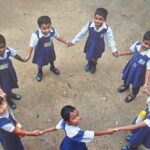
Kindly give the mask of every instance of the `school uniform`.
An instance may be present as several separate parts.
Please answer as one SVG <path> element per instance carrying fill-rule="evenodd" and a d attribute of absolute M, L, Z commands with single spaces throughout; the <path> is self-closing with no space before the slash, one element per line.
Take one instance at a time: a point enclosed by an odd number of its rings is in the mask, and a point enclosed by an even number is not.
<path fill-rule="evenodd" d="M 34 34 L 33 32 L 30 42 L 30 47 L 33 47 L 34 49 L 34 53 L 33 60 L 32 62 L 38 65 L 39 68 L 41 68 L 46 65 L 48 65 L 48 63 L 50 63 L 54 62 L 56 58 L 53 42 L 53 38 L 57 38 L 56 39 L 60 36 L 59 35 L 57 31 L 54 27 L 52 27 L 50 32 L 51 33 L 46 36 L 44 35 L 43 34 L 39 28 Z"/>
<path fill-rule="evenodd" d="M 11 90 L 14 88 L 18 88 L 18 86 L 17 82 L 18 82 L 15 70 L 12 64 L 10 57 L 15 57 L 16 55 L 16 51 L 14 49 L 10 48 L 7 47 L 5 50 L 4 54 L 2 57 L 0 54 L 0 86 L 1 86 L 3 90 L 6 94 L 11 93 Z"/>
<path fill-rule="evenodd" d="M 94 139 L 94 131 L 84 131 L 79 128 L 79 126 L 68 125 L 64 120 L 62 120 L 57 124 L 56 129 L 62 129 L 64 130 L 66 135 L 62 141 L 60 146 L 60 150 L 86 150 L 88 149 L 85 143 L 90 142 Z"/>
<path fill-rule="evenodd" d="M 102 54 L 105 50 L 105 46 L 104 37 L 106 37 L 108 41 L 113 53 L 117 51 L 116 49 L 114 40 L 112 31 L 110 27 L 104 22 L 100 28 L 98 29 L 97 30 L 94 21 L 91 21 L 87 23 L 82 29 L 75 37 L 72 41 L 73 44 L 75 44 L 81 41 L 84 36 L 89 32 L 89 33 L 84 49 L 85 54 L 86 52 L 86 58 L 89 62 L 93 60 L 94 59 L 96 60 L 102 56 Z"/>
<path fill-rule="evenodd" d="M 140 87 L 144 84 L 145 80 L 145 76 L 146 70 L 150 70 L 150 49 L 149 49 L 145 51 L 140 52 L 141 44 L 143 42 L 138 41 L 134 43 L 130 48 L 131 52 L 134 53 L 133 57 L 131 58 L 125 67 L 122 73 L 122 80 L 124 80 L 124 84 L 127 86 L 131 84 L 133 88 L 137 89 L 139 92 Z"/>
<path fill-rule="evenodd" d="M 133 131 L 132 130 L 132 135 L 129 141 L 129 142 L 131 146 L 135 146 L 137 147 L 141 145 L 143 145 L 147 148 L 150 148 L 150 113 L 149 113 L 144 121 L 146 125 L 146 126 L 140 128 Z"/>
<path fill-rule="evenodd" d="M 0 115 L 0 141 L 4 149 L 5 150 L 24 150 L 23 146 L 19 137 L 17 134 L 13 133 L 15 127 L 17 123 L 13 115 L 10 111 L 5 112 L 3 115 Z"/>

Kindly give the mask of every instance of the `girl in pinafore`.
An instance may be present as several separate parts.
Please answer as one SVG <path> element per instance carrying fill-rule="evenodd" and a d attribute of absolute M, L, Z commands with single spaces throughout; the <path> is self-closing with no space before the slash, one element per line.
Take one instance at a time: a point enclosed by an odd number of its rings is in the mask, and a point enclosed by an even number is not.
<path fill-rule="evenodd" d="M 38 65 L 38 72 L 36 78 L 36 79 L 39 83 L 41 81 L 43 76 L 43 72 L 42 70 L 43 66 L 48 65 L 50 62 L 50 69 L 54 74 L 59 75 L 60 73 L 60 71 L 55 67 L 54 62 L 56 58 L 55 53 L 54 47 L 53 44 L 53 38 L 55 38 L 59 41 L 65 44 L 67 44 L 66 40 L 62 37 L 61 37 L 57 31 L 51 24 L 51 20 L 49 16 L 42 16 L 38 18 L 38 23 L 39 29 L 34 33 L 32 35 L 30 42 L 29 55 L 27 58 L 27 60 L 29 60 L 31 56 L 33 50 L 34 48 L 34 52 L 33 63 L 34 63 Z"/>
<path fill-rule="evenodd" d="M 63 140 L 60 146 L 60 150 L 86 150 L 88 149 L 86 145 L 86 143 L 91 142 L 94 138 L 94 136 L 99 136 L 108 134 L 112 134 L 113 132 L 113 130 L 101 131 L 90 131 L 86 130 L 86 131 L 80 129 L 79 125 L 80 123 L 80 117 L 79 113 L 75 107 L 68 105 L 66 106 L 64 106 L 61 111 L 62 120 L 58 123 L 56 127 L 51 127 L 53 128 L 46 129 L 40 132 L 42 134 L 48 132 L 56 131 L 58 129 L 62 129 L 64 130 L 66 135 Z"/>
<path fill-rule="evenodd" d="M 5 101 L 4 94 L 0 88 L 0 141 L 4 149 L 5 150 L 24 150 L 24 148 L 23 146 L 20 138 L 24 136 L 36 136 L 40 135 L 39 131 L 34 131 L 30 132 L 28 131 L 22 130 L 21 124 L 16 121 L 11 111 L 9 111 L 7 107 L 7 103 Z"/>
<path fill-rule="evenodd" d="M 143 86 L 143 88 L 147 88 L 148 83 L 150 76 L 150 31 L 148 31 L 144 34 L 143 39 L 143 41 L 138 41 L 133 44 L 128 51 L 119 51 L 117 56 L 130 55 L 133 53 L 134 53 L 133 57 L 131 58 L 125 67 L 123 71 L 122 79 L 124 82 L 124 84 L 119 87 L 118 90 L 119 93 L 126 91 L 129 87 L 130 83 L 132 86 L 132 94 L 130 94 L 125 98 L 125 102 L 130 102 L 135 98 L 139 91 L 141 86 Z"/>
<path fill-rule="evenodd" d="M 9 105 L 12 109 L 16 109 L 16 105 L 12 100 L 12 98 L 18 100 L 22 99 L 21 98 L 21 95 L 12 92 L 13 87 L 14 88 L 18 88 L 17 79 L 16 73 L 13 67 L 12 63 L 10 59 L 10 57 L 13 57 L 18 60 L 24 62 L 25 60 L 18 55 L 15 50 L 11 48 L 6 46 L 6 42 L 4 36 L 2 35 L 0 35 L 0 85 L 3 90 L 7 95 L 7 97 L 6 99 Z"/>
<path fill-rule="evenodd" d="M 113 55 L 116 56 L 117 56 L 117 51 L 116 49 L 114 40 L 112 31 L 110 27 L 106 22 L 106 20 L 108 13 L 106 9 L 102 8 L 98 8 L 95 13 L 94 18 L 94 20 L 87 23 L 82 29 L 68 45 L 69 46 L 71 46 L 81 41 L 84 36 L 89 32 L 89 35 L 84 48 L 84 52 L 86 53 L 86 58 L 88 62 L 86 66 L 85 65 L 85 70 L 86 72 L 90 71 L 90 73 L 94 74 L 96 70 L 96 67 L 97 61 L 102 55 L 105 50 L 105 46 L 104 37 L 106 37 L 112 50 Z"/>

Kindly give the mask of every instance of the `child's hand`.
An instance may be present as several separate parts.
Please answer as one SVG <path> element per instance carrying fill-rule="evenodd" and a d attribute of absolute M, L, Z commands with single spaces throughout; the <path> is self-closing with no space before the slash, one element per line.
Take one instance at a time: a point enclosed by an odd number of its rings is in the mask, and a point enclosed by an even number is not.
<path fill-rule="evenodd" d="M 67 41 L 66 43 L 67 47 L 70 47 L 74 45 L 71 41 Z"/>
<path fill-rule="evenodd" d="M 119 51 L 117 51 L 113 53 L 112 52 L 113 56 L 118 57 L 119 57 Z"/>
<path fill-rule="evenodd" d="M 32 132 L 32 136 L 38 136 L 42 135 L 42 132 L 41 134 L 39 130 L 36 130 Z"/>
<path fill-rule="evenodd" d="M 110 128 L 107 130 L 108 135 L 109 134 L 113 134 L 114 130 Z"/>
<path fill-rule="evenodd" d="M 27 62 L 30 58 L 30 56 L 28 56 L 25 58 L 25 62 Z"/>
<path fill-rule="evenodd" d="M 6 92 L 5 94 L 1 88 L 0 90 L 0 96 L 3 98 L 7 97 L 6 96 Z"/>

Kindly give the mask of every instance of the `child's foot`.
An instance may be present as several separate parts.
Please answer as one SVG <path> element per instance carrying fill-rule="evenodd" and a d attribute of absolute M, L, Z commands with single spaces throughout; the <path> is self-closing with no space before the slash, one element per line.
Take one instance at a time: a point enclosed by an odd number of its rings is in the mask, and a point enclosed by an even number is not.
<path fill-rule="evenodd" d="M 130 94 L 125 98 L 125 102 L 128 103 L 132 101 L 136 96 L 137 95 Z"/>
<path fill-rule="evenodd" d="M 125 139 L 126 139 L 127 142 L 129 142 L 132 136 L 133 135 L 127 135 Z"/>
<path fill-rule="evenodd" d="M 120 149 L 123 150 L 137 150 L 139 148 L 137 147 L 133 147 L 129 145 L 125 145 L 127 146 L 124 146 Z"/>
<path fill-rule="evenodd" d="M 86 64 L 85 69 L 86 73 L 87 72 L 91 70 L 91 64 L 87 63 L 89 64 Z"/>
<path fill-rule="evenodd" d="M 130 87 L 128 86 L 127 86 L 123 84 L 124 85 L 122 85 L 118 88 L 118 92 L 121 93 L 125 91 Z"/>
<path fill-rule="evenodd" d="M 16 100 L 20 100 L 21 99 L 21 95 L 14 93 L 12 93 L 11 98 L 15 99 Z"/>
<path fill-rule="evenodd" d="M 42 73 L 38 73 L 36 77 L 36 79 L 39 83 L 42 79 L 42 75 L 44 75 Z"/>
<path fill-rule="evenodd" d="M 55 74 L 58 75 L 60 74 L 60 69 L 59 71 L 56 67 L 52 67 L 51 65 L 50 70 L 51 71 Z"/>
<path fill-rule="evenodd" d="M 17 108 L 15 103 L 10 99 L 8 100 L 7 101 L 7 102 L 11 109 L 16 109 Z"/>
<path fill-rule="evenodd" d="M 94 74 L 96 71 L 96 65 L 94 64 L 92 64 L 90 71 L 91 74 Z"/>

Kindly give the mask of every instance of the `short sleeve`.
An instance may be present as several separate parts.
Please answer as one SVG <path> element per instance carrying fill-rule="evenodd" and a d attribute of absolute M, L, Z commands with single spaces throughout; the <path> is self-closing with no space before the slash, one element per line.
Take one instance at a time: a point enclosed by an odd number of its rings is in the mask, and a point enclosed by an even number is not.
<path fill-rule="evenodd" d="M 145 119 L 144 122 L 149 128 L 150 126 L 150 119 Z"/>
<path fill-rule="evenodd" d="M 129 49 L 130 49 L 133 54 L 135 52 L 135 48 L 136 44 L 140 41 L 136 41 Z"/>
<path fill-rule="evenodd" d="M 60 36 L 57 30 L 54 28 L 55 32 L 54 36 L 56 39 L 60 37 Z"/>
<path fill-rule="evenodd" d="M 15 57 L 17 53 L 18 52 L 14 49 L 9 47 L 10 52 L 12 57 Z"/>
<path fill-rule="evenodd" d="M 14 131 L 15 127 L 13 124 L 9 123 L 5 125 L 0 128 L 4 130 L 6 130 L 4 131 L 10 132 L 10 133 Z"/>
<path fill-rule="evenodd" d="M 64 129 L 65 125 L 66 124 L 64 120 L 62 120 L 64 119 L 60 120 L 56 126 L 56 129 Z"/>
<path fill-rule="evenodd" d="M 33 48 L 38 44 L 39 39 L 36 34 L 37 33 L 33 33 L 31 37 L 29 46 Z"/>
<path fill-rule="evenodd" d="M 150 70 L 150 60 L 149 60 L 146 65 L 146 69 L 149 70 Z"/>

